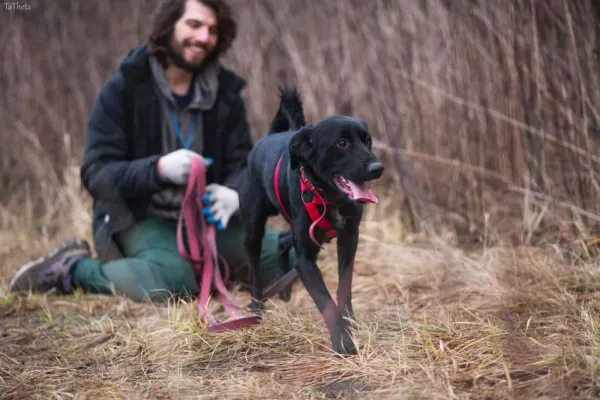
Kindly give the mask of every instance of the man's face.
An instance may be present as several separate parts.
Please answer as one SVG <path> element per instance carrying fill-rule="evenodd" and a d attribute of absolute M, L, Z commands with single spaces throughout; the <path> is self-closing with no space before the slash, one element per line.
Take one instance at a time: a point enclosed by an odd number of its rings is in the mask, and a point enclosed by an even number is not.
<path fill-rule="evenodd" d="M 198 71 L 207 55 L 213 50 L 216 45 L 218 39 L 217 32 L 217 19 L 213 10 L 203 4 L 198 0 L 187 0 L 183 16 L 175 23 L 171 44 L 171 57 L 176 65 L 191 72 Z"/>

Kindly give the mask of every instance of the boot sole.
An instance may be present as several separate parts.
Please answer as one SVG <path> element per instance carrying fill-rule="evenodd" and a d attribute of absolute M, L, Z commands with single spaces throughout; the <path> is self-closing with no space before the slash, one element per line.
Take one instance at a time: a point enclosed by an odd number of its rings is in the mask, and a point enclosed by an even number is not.
<path fill-rule="evenodd" d="M 11 293 L 24 291 L 23 289 L 15 290 L 14 286 L 17 281 L 29 273 L 39 265 L 50 260 L 58 255 L 59 253 L 68 251 L 72 247 L 71 251 L 79 251 L 91 254 L 89 246 L 85 240 L 81 239 L 72 239 L 55 248 L 50 252 L 36 259 L 32 260 L 21 266 L 21 267 L 16 273 L 9 285 L 9 290 Z M 31 290 L 30 286 L 29 290 Z"/>

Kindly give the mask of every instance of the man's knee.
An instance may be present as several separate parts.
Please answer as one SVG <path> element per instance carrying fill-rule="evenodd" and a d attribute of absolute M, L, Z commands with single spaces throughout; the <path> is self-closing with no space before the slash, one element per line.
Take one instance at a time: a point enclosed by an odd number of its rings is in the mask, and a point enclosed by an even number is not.
<path fill-rule="evenodd" d="M 148 276 L 152 276 L 157 288 L 170 291 L 173 295 L 188 294 L 195 294 L 196 290 L 196 278 L 191 264 L 182 257 L 178 252 L 161 248 L 150 249 L 138 254 L 136 259 L 145 261 L 148 269 Z"/>

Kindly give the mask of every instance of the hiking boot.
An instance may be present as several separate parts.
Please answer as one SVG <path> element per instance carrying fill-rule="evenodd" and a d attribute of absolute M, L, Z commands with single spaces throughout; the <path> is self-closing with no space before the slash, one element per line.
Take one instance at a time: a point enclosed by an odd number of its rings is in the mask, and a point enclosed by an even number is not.
<path fill-rule="evenodd" d="M 16 273 L 9 286 L 11 292 L 45 292 L 51 289 L 57 289 L 60 293 L 69 294 L 73 292 L 72 283 L 72 278 L 70 271 L 75 262 L 83 258 L 92 256 L 89 245 L 84 239 L 75 238 L 64 241 L 57 247 L 47 254 L 37 259 L 31 261 L 22 266 Z"/>

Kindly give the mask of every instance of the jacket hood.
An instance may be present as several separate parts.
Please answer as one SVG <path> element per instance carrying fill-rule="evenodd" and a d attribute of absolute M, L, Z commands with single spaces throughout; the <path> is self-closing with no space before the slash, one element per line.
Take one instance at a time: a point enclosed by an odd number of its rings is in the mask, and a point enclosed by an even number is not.
<path fill-rule="evenodd" d="M 121 60 L 118 67 L 127 82 L 138 84 L 146 80 L 152 79 L 152 74 L 149 60 L 149 56 L 147 52 L 147 41 L 144 41 L 142 44 L 127 51 Z M 246 86 L 246 81 L 238 75 L 221 65 L 219 76 L 219 87 L 223 90 L 230 92 L 238 93 Z"/>

